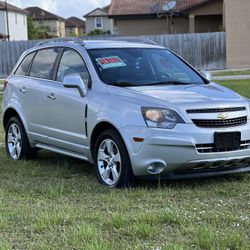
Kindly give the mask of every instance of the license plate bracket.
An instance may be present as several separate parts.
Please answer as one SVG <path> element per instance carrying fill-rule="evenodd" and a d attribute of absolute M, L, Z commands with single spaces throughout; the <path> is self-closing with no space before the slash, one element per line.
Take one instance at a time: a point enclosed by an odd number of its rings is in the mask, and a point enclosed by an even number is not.
<path fill-rule="evenodd" d="M 214 145 L 215 149 L 219 151 L 223 151 L 236 150 L 240 148 L 241 140 L 241 132 L 215 132 L 214 135 Z"/>

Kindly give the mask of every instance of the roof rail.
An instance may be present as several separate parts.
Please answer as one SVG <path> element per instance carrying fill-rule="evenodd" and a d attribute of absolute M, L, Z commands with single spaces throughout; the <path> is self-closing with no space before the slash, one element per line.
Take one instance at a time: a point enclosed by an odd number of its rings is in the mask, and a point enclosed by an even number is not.
<path fill-rule="evenodd" d="M 119 38 L 114 38 L 111 40 L 119 41 L 130 42 L 139 43 L 143 43 L 153 45 L 159 45 L 156 42 L 148 38 L 144 38 L 128 37 L 117 37 Z"/>
<path fill-rule="evenodd" d="M 85 44 L 82 39 L 73 37 L 66 37 L 62 38 L 54 38 L 45 40 L 40 42 L 35 45 L 37 46 L 41 46 L 46 45 L 51 43 L 66 42 L 73 42 L 80 45 L 84 46 Z"/>

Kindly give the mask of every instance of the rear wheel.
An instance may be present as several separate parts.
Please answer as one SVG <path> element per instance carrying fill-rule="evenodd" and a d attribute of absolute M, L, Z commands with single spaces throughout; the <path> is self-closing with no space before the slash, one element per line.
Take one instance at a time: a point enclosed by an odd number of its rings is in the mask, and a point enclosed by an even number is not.
<path fill-rule="evenodd" d="M 22 123 L 18 117 L 12 117 L 8 122 L 6 128 L 5 140 L 6 150 L 7 154 L 14 160 L 18 160 L 25 159 L 29 160 L 30 159 L 34 159 L 36 155 L 37 151 L 36 149 L 30 147 L 30 143 L 29 142 L 24 128 L 22 124 Z"/>
<path fill-rule="evenodd" d="M 94 155 L 95 163 L 95 167 L 99 181 L 103 184 L 113 188 L 118 187 L 132 187 L 134 184 L 134 177 L 128 153 L 125 145 L 121 137 L 117 131 L 111 129 L 103 132 L 98 138 L 95 146 Z"/>

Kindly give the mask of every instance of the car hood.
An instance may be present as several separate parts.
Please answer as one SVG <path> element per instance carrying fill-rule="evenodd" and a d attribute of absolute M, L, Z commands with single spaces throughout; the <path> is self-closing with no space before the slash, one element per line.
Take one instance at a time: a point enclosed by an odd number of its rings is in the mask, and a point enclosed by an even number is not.
<path fill-rule="evenodd" d="M 135 92 L 151 97 L 165 101 L 169 103 L 176 104 L 190 104 L 199 102 L 202 103 L 226 102 L 237 102 L 246 100 L 238 94 L 224 87 L 214 83 L 204 85 L 180 85 L 158 86 L 149 86 L 133 87 L 129 87 L 129 89 Z"/>

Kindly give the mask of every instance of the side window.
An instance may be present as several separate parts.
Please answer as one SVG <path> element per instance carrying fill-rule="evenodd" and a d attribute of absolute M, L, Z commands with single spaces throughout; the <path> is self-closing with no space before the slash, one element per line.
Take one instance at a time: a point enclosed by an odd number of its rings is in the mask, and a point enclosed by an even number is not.
<path fill-rule="evenodd" d="M 54 48 L 52 49 L 45 49 L 38 51 L 38 52 L 33 61 L 30 72 L 30 76 L 33 77 L 48 79 L 51 79 L 53 74 L 53 66 L 59 51 L 59 49 L 58 48 Z"/>
<path fill-rule="evenodd" d="M 15 75 L 25 76 L 28 72 L 29 67 L 32 60 L 35 54 L 35 52 L 32 53 L 26 56 L 19 66 L 18 67 L 15 73 Z"/>
<path fill-rule="evenodd" d="M 57 78 L 56 80 L 60 82 L 63 82 L 64 77 L 68 75 L 78 73 L 81 77 L 85 85 L 88 86 L 89 81 L 90 77 L 88 71 L 84 62 L 80 55 L 78 53 L 71 49 L 68 49 L 64 51 L 64 52 L 60 62 L 57 74 Z"/>
<path fill-rule="evenodd" d="M 95 20 L 95 28 L 98 29 L 102 29 L 103 27 L 103 21 L 102 17 L 96 17 Z"/>

